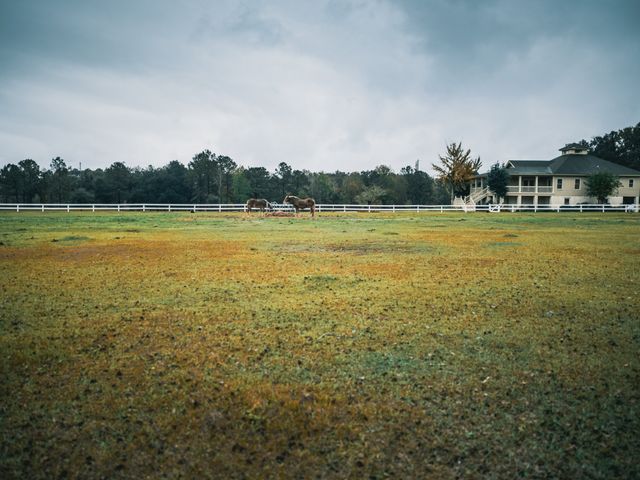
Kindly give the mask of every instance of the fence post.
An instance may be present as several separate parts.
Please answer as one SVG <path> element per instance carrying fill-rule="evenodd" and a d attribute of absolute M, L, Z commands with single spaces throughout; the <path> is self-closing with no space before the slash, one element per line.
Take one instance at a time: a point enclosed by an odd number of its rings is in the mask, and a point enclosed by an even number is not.
<path fill-rule="evenodd" d="M 143 204 L 142 207 L 142 211 L 145 212 L 146 210 L 145 204 Z"/>
<path fill-rule="evenodd" d="M 41 209 L 42 212 L 46 211 L 45 210 L 44 204 L 42 204 Z"/>
<path fill-rule="evenodd" d="M 218 204 L 218 212 L 221 212 L 222 210 L 222 204 Z"/>
<path fill-rule="evenodd" d="M 371 206 L 369 203 L 368 207 L 368 211 L 370 214 L 371 210 Z"/>
<path fill-rule="evenodd" d="M 92 212 L 95 212 L 95 204 L 92 204 Z"/>
<path fill-rule="evenodd" d="M 168 212 L 171 212 L 171 204 L 169 204 L 168 207 Z"/>
<path fill-rule="evenodd" d="M 602 211 L 604 214 L 605 210 L 605 206 L 603 203 L 602 207 Z"/>
<path fill-rule="evenodd" d="M 70 210 L 70 206 L 71 205 L 67 204 L 67 214 Z"/>
<path fill-rule="evenodd" d="M 440 213 L 443 213 L 443 205 L 440 205 Z"/>
<path fill-rule="evenodd" d="M 580 205 L 579 208 L 580 213 L 582 213 L 583 209 L 582 210 L 582 205 Z"/>
<path fill-rule="evenodd" d="M 16 212 L 19 212 L 19 204 L 16 204 Z"/>
<path fill-rule="evenodd" d="M 117 212 L 120 212 L 120 204 L 117 204 Z"/>
<path fill-rule="evenodd" d="M 392 205 L 392 212 L 395 213 L 395 205 L 396 204 Z"/>

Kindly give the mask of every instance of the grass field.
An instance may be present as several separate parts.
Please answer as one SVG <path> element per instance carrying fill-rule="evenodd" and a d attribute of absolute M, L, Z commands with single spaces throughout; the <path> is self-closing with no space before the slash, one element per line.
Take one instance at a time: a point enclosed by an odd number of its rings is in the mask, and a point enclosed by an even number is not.
<path fill-rule="evenodd" d="M 0 214 L 0 478 L 483 478 L 640 478 L 640 404 L 640 216 L 619 214 L 401 214 L 322 215 L 317 219 L 247 217 L 242 214 L 66 213 Z"/>

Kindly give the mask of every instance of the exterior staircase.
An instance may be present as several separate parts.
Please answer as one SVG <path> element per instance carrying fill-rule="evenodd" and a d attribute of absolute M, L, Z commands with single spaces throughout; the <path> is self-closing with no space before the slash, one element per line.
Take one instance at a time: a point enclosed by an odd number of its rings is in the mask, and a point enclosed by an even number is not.
<path fill-rule="evenodd" d="M 464 197 L 455 197 L 453 204 L 462 208 L 466 212 L 471 212 L 476 211 L 476 205 L 487 197 L 492 194 L 488 187 L 482 189 L 474 192 L 468 196 Z"/>
<path fill-rule="evenodd" d="M 488 187 L 484 188 L 474 192 L 465 198 L 465 203 L 475 205 L 483 200 L 487 197 L 491 195 L 492 193 Z"/>

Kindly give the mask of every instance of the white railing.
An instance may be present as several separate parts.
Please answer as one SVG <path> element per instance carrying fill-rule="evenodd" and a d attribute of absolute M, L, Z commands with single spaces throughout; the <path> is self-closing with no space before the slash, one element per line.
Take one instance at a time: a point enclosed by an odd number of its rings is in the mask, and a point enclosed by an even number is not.
<path fill-rule="evenodd" d="M 482 200 L 491 194 L 491 189 L 490 191 L 489 187 L 484 187 L 483 189 L 477 190 L 477 189 L 470 192 L 470 194 L 467 199 L 471 201 L 470 202 L 474 204 Z"/>
<path fill-rule="evenodd" d="M 571 205 L 549 204 L 542 205 L 524 204 L 502 204 L 500 205 L 480 205 L 476 207 L 478 211 L 503 212 L 573 212 L 577 213 L 598 212 L 612 212 L 635 213 L 640 212 L 640 204 L 620 204 L 616 205 L 602 204 L 589 204 Z"/>
<path fill-rule="evenodd" d="M 478 211 L 483 212 L 495 211 L 510 212 L 522 211 L 533 212 L 558 212 L 562 211 L 581 212 L 604 212 L 613 211 L 638 213 L 640 209 L 639 204 L 625 205 L 588 204 L 578 205 L 565 205 L 501 204 L 499 208 L 494 205 L 475 205 L 472 210 L 465 204 L 450 205 L 382 205 L 341 204 L 316 204 L 317 212 L 454 212 Z M 173 212 L 245 212 L 245 204 L 159 204 L 155 203 L 133 204 L 44 204 L 6 203 L 0 205 L 0 211 L 12 211 L 16 212 L 35 211 L 58 211 L 69 212 L 74 211 L 109 212 L 150 212 L 154 211 Z M 292 206 L 272 203 L 273 209 L 277 211 L 293 211 Z"/>
<path fill-rule="evenodd" d="M 553 193 L 553 186 L 546 186 L 542 185 L 537 187 L 533 186 L 507 186 L 507 192 L 510 193 Z"/>
<path fill-rule="evenodd" d="M 0 210 L 31 211 L 36 210 L 43 211 L 115 211 L 119 212 L 130 211 L 166 211 L 170 212 L 175 211 L 215 211 L 220 212 L 227 211 L 243 211 L 246 204 L 161 204 L 155 203 L 133 204 L 73 204 L 69 203 L 43 204 L 28 204 L 20 203 L 18 204 L 0 204 Z"/>

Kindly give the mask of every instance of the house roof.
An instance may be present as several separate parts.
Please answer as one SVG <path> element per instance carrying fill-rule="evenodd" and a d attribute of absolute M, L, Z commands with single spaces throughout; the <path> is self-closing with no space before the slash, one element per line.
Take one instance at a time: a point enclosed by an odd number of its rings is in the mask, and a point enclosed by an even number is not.
<path fill-rule="evenodd" d="M 553 173 L 551 170 L 550 161 L 544 160 L 510 160 L 507 165 L 508 170 L 511 175 L 549 175 Z"/>
<path fill-rule="evenodd" d="M 586 176 L 601 172 L 608 172 L 618 176 L 640 176 L 640 171 L 635 170 L 600 158 L 590 154 L 565 154 L 550 160 L 509 160 L 507 163 L 507 170 L 510 176 L 531 175 L 563 175 Z M 489 172 L 485 172 L 478 176 L 485 177 Z"/>
<path fill-rule="evenodd" d="M 551 161 L 551 168 L 554 174 L 562 174 L 589 175 L 600 172 L 607 172 L 616 175 L 640 175 L 640 171 L 635 170 L 603 159 L 592 155 L 569 154 L 557 157 Z"/>

